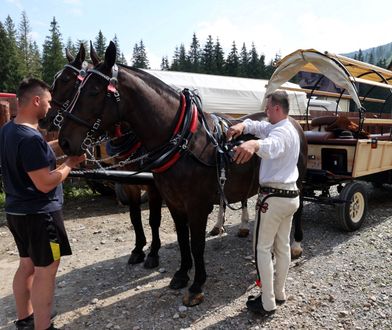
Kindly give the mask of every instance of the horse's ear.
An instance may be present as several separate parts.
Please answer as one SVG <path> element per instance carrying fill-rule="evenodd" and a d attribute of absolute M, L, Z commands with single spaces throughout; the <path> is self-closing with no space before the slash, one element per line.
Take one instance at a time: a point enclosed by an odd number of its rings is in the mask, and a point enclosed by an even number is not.
<path fill-rule="evenodd" d="M 101 61 L 96 52 L 95 48 L 94 48 L 91 39 L 90 41 L 90 56 L 94 66 L 97 66 L 100 62 Z"/>
<path fill-rule="evenodd" d="M 115 45 L 111 40 L 110 43 L 106 50 L 105 55 L 105 64 L 110 68 L 112 68 L 115 63 L 116 59 L 116 47 Z"/>
<path fill-rule="evenodd" d="M 80 46 L 78 54 L 76 56 L 76 60 L 80 63 L 82 63 L 85 59 L 85 49 L 83 43 L 80 43 Z"/>
<path fill-rule="evenodd" d="M 70 49 L 66 48 L 65 47 L 66 57 L 69 63 L 70 63 L 75 60 L 74 59 L 74 58 L 69 51 L 69 50 Z"/>

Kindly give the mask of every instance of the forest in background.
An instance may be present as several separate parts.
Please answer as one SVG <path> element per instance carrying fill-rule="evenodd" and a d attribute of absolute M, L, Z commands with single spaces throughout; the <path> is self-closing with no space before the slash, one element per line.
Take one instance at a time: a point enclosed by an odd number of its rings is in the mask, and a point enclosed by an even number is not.
<path fill-rule="evenodd" d="M 18 25 L 16 26 L 14 19 L 8 15 L 4 22 L 0 22 L 0 92 L 15 92 L 21 79 L 30 76 L 42 79 L 51 85 L 54 76 L 67 62 L 65 55 L 65 47 L 74 55 L 78 52 L 81 43 L 83 43 L 87 52 L 87 59 L 89 59 L 89 40 L 74 40 L 70 38 L 64 42 L 59 24 L 54 16 L 50 23 L 47 36 L 41 48 L 31 37 L 31 28 L 27 14 L 23 11 Z M 218 37 L 213 38 L 210 34 L 202 45 L 195 32 L 187 49 L 182 41 L 174 50 L 172 57 L 164 56 L 161 61 L 161 70 L 166 70 L 264 79 L 269 79 L 274 71 L 274 63 L 281 58 L 278 54 L 267 63 L 262 51 L 258 51 L 253 43 L 249 47 L 243 42 L 241 46 L 237 46 L 237 42 L 233 41 L 229 54 L 225 54 Z M 142 39 L 132 46 L 132 56 L 128 61 L 121 50 L 120 43 L 116 35 L 108 39 L 100 29 L 92 42 L 99 57 L 103 59 L 109 40 L 113 41 L 116 45 L 118 63 L 146 69 L 150 68 L 146 46 Z M 392 42 L 390 44 L 350 53 L 344 55 L 382 67 L 387 67 L 392 58 Z"/>

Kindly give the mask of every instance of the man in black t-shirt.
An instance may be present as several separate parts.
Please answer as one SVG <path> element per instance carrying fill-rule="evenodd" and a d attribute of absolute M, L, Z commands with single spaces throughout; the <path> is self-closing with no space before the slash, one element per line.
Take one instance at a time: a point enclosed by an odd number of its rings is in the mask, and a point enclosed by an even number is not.
<path fill-rule="evenodd" d="M 0 158 L 4 188 L 6 196 L 5 208 L 8 226 L 14 237 L 19 252 L 20 262 L 13 281 L 13 290 L 16 306 L 18 319 L 15 323 L 17 329 L 34 329 L 38 330 L 55 329 L 51 323 L 51 314 L 55 285 L 55 278 L 61 256 L 72 254 L 63 222 L 62 212 L 63 196 L 61 184 L 69 174 L 72 168 L 84 160 L 85 156 L 68 157 L 64 163 L 56 168 L 56 158 L 51 148 L 38 131 L 38 121 L 44 117 L 50 108 L 51 97 L 48 85 L 38 79 L 31 78 L 21 81 L 17 94 L 19 107 L 17 115 L 14 120 L 9 122 L 0 129 Z"/>

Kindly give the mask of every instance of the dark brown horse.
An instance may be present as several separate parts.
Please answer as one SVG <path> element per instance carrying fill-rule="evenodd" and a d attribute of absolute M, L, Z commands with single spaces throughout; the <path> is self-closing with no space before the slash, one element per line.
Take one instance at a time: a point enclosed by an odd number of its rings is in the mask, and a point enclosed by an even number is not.
<path fill-rule="evenodd" d="M 150 185 L 127 185 L 123 184 L 119 186 L 119 190 L 126 195 L 126 204 L 129 205 L 130 218 L 135 232 L 135 246 L 128 260 L 129 265 L 144 262 L 145 256 L 143 249 L 146 244 L 146 237 L 143 229 L 141 213 L 141 191 L 144 190 L 148 193 L 148 200 L 150 213 L 149 218 L 149 222 L 152 234 L 152 239 L 150 251 L 144 263 L 145 268 L 153 268 L 159 266 L 159 251 L 161 244 L 159 234 L 159 230 L 161 219 L 161 215 L 162 199 L 154 183 Z M 51 89 L 52 99 L 52 106 L 45 118 L 40 121 L 40 127 L 49 131 L 57 130 L 62 124 L 63 113 L 70 104 L 84 78 L 87 68 L 92 68 L 92 65 L 85 63 L 85 49 L 82 43 L 78 53 L 74 58 L 66 49 L 67 59 L 69 63 L 56 75 Z M 92 46 L 90 52 L 93 63 L 98 64 L 99 60 L 93 47 Z M 137 170 L 137 165 L 132 166 L 128 165 L 125 169 L 132 171 Z"/>
<path fill-rule="evenodd" d="M 221 197 L 216 166 L 216 146 L 211 135 L 214 126 L 213 117 L 198 110 L 192 101 L 192 96 L 187 93 L 180 94 L 158 79 L 143 71 L 115 65 L 116 55 L 115 45 L 111 42 L 106 51 L 104 62 L 90 70 L 71 106 L 59 134 L 59 144 L 67 155 L 81 155 L 94 139 L 106 132 L 111 131 L 116 124 L 126 122 L 137 135 L 147 151 L 144 168 L 153 170 L 155 182 L 169 209 L 175 223 L 181 255 L 181 264 L 170 283 L 170 288 L 177 289 L 185 287 L 189 280 L 188 274 L 194 261 L 195 265 L 194 280 L 183 300 L 184 305 L 193 306 L 203 301 L 202 287 L 206 279 L 204 259 L 206 221 L 215 204 L 219 204 Z M 228 202 L 237 202 L 256 194 L 258 186 L 258 177 L 259 159 L 255 156 L 250 162 L 240 165 L 228 161 L 224 191 Z"/>

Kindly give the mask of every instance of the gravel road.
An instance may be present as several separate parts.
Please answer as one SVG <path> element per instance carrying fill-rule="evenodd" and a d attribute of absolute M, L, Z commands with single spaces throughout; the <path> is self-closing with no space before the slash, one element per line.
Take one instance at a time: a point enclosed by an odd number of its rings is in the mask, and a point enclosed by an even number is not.
<path fill-rule="evenodd" d="M 378 190 L 367 186 L 369 194 L 369 212 L 366 222 L 358 231 L 351 233 L 342 232 L 335 224 L 336 214 L 333 207 L 306 203 L 304 210 L 304 256 L 292 262 L 287 283 L 288 300 L 271 318 L 262 318 L 252 315 L 245 307 L 247 296 L 258 292 L 252 284 L 255 278 L 251 238 L 236 238 L 240 216 L 239 212 L 228 211 L 227 233 L 219 237 L 207 237 L 205 257 L 208 277 L 205 287 L 205 300 L 201 305 L 191 308 L 184 307 L 181 302 L 183 291 L 173 291 L 167 287 L 179 263 L 179 251 L 173 224 L 168 210 L 164 207 L 161 231 L 162 248 L 160 252 L 160 266 L 154 270 L 144 269 L 142 265 L 127 267 L 127 260 L 134 243 L 134 238 L 126 207 L 118 206 L 116 201 L 98 196 L 88 200 L 67 200 L 65 208 L 66 227 L 71 241 L 74 254 L 63 259 L 57 279 L 56 308 L 58 314 L 54 324 L 65 329 L 301 329 L 392 329 L 392 187 L 388 186 Z M 12 277 L 17 265 L 17 255 L 13 240 L 4 222 L 4 211 L 0 220 L 0 329 L 13 329 L 14 305 L 11 290 Z M 143 216 L 149 238 L 148 209 L 144 205 Z M 212 228 L 217 212 L 216 208 L 209 218 L 208 229 Z M 250 216 L 254 217 L 254 198 L 250 200 Z"/>

